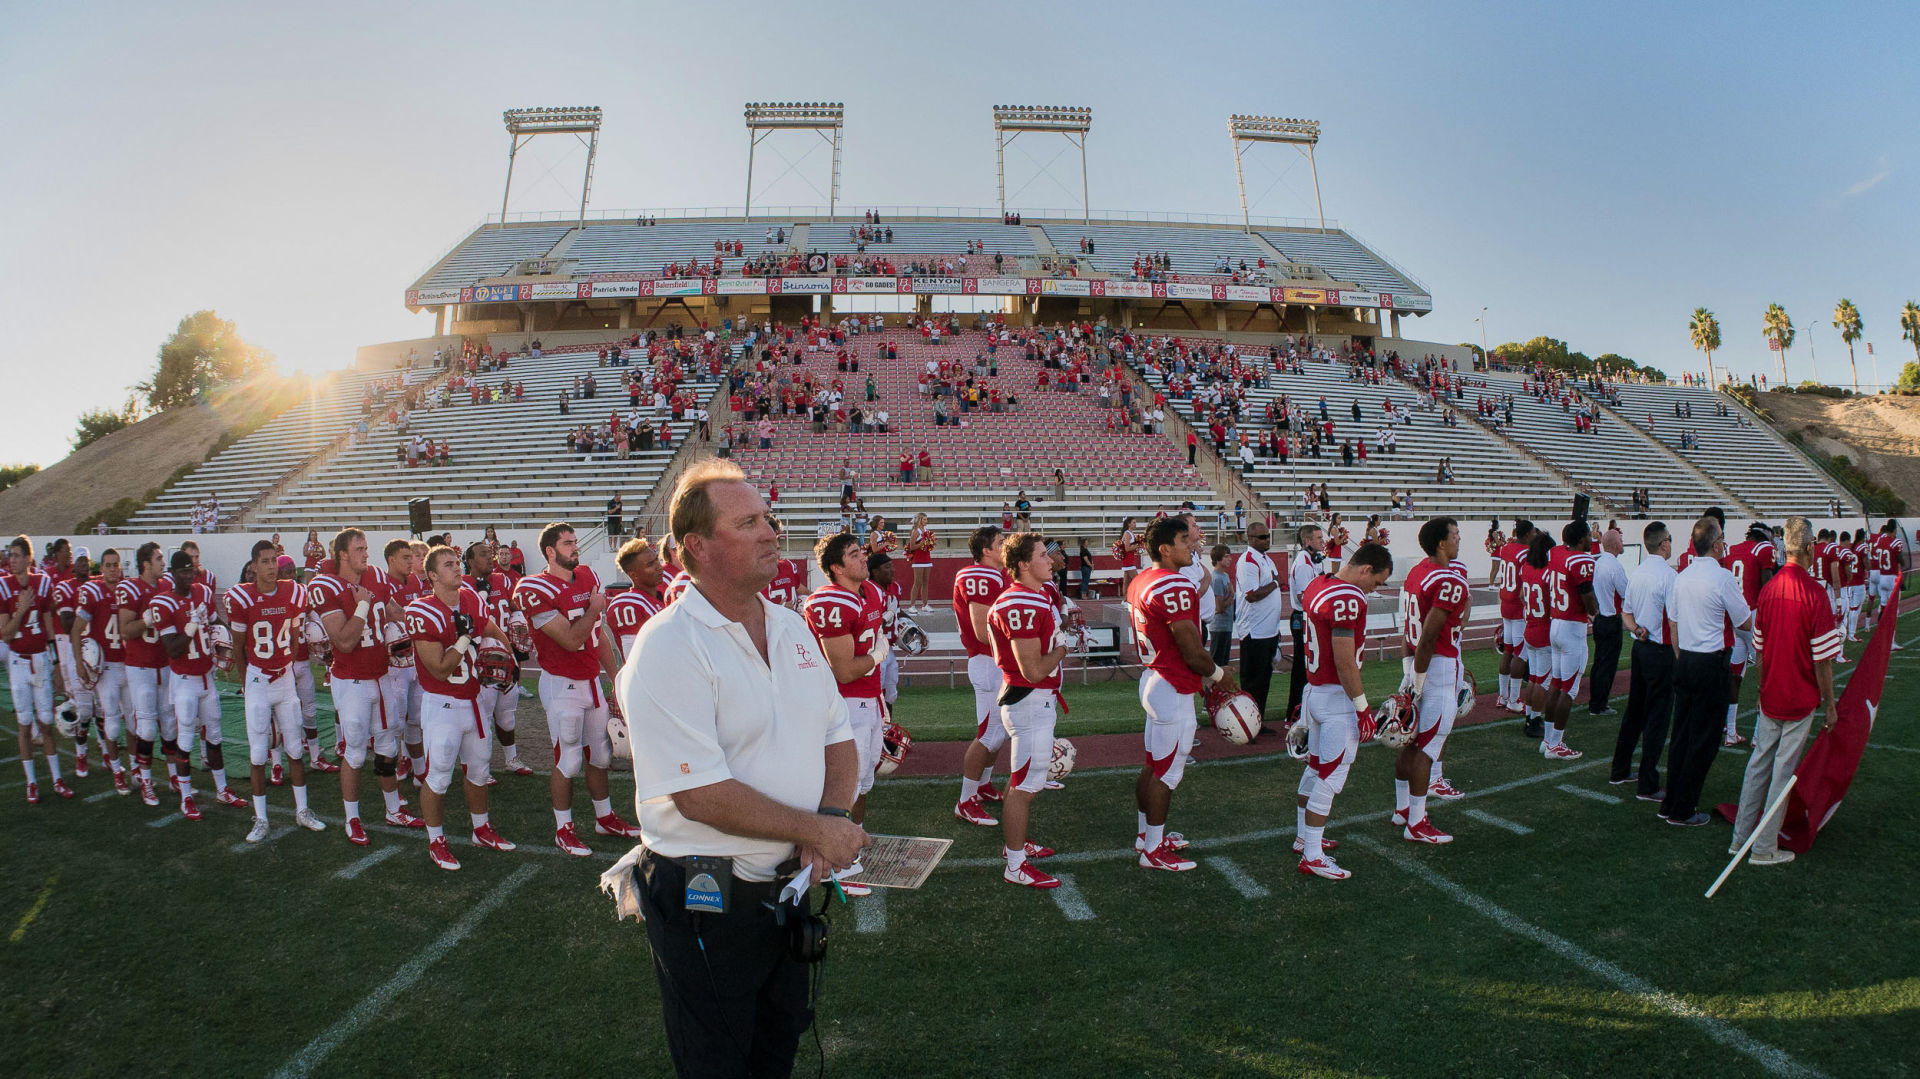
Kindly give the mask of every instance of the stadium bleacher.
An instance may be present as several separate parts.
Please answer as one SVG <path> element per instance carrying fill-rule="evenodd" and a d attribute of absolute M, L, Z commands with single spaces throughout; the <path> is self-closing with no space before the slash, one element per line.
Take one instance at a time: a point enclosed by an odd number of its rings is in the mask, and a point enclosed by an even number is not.
<path fill-rule="evenodd" d="M 672 221 L 645 227 L 628 222 L 592 222 L 573 237 L 560 252 L 562 259 L 577 260 L 576 274 L 612 273 L 626 271 L 657 275 L 668 263 L 710 262 L 716 257 L 715 242 L 736 241 L 743 246 L 743 256 L 724 255 L 723 265 L 737 271 L 742 260 L 771 252 L 783 252 L 790 249 L 795 226 L 789 222 Z M 767 228 L 785 229 L 787 243 L 770 243 L 767 239 Z"/>
<path fill-rule="evenodd" d="M 984 243 L 984 256 L 989 262 L 996 251 L 1009 259 L 1037 254 L 1030 227 L 1004 224 L 989 220 L 957 220 L 953 221 L 886 221 L 872 228 L 893 229 L 892 241 L 884 243 L 868 243 L 867 253 L 901 260 L 894 252 L 913 252 L 925 255 L 957 256 L 964 253 L 970 240 Z M 855 252 L 859 245 L 849 234 L 849 230 L 865 227 L 862 223 L 843 224 L 836 222 L 812 222 L 808 232 L 808 248 L 834 254 Z"/>
<path fill-rule="evenodd" d="M 458 244 L 415 285 L 419 290 L 464 287 L 479 280 L 508 273 L 516 263 L 545 255 L 573 229 L 571 225 L 489 225 L 481 227 Z"/>
<path fill-rule="evenodd" d="M 1259 235 L 1277 249 L 1292 262 L 1316 267 L 1334 280 L 1351 281 L 1367 290 L 1396 294 L 1425 293 L 1426 289 L 1409 280 L 1347 234 L 1339 231 L 1263 230 Z"/>
<path fill-rule="evenodd" d="M 1676 455 L 1690 461 L 1763 516 L 1775 518 L 1791 514 L 1825 515 L 1830 499 L 1837 499 L 1844 508 L 1856 504 L 1851 495 L 1732 399 L 1704 387 L 1620 385 L 1621 414 L 1644 431 L 1648 415 L 1654 418 L 1652 436 Z M 1680 433 L 1683 427 L 1699 435 L 1698 445 L 1682 449 Z M 1682 419 L 1674 415 L 1674 404 L 1692 405 L 1693 415 Z M 1725 404 L 1730 414 L 1723 417 L 1715 414 L 1716 404 Z"/>
<path fill-rule="evenodd" d="M 1243 231 L 1230 228 L 1217 228 L 1054 223 L 1043 226 L 1051 243 L 1061 255 L 1079 259 L 1081 263 L 1120 277 L 1127 277 L 1137 256 L 1164 254 L 1170 258 L 1173 273 L 1205 275 L 1227 272 L 1219 269 L 1219 260 L 1225 258 L 1233 270 L 1243 261 L 1251 271 L 1263 260 L 1277 280 L 1286 274 L 1273 268 L 1277 262 L 1273 252 Z M 1092 240 L 1095 250 L 1090 254 L 1080 253 L 1079 240 Z"/>

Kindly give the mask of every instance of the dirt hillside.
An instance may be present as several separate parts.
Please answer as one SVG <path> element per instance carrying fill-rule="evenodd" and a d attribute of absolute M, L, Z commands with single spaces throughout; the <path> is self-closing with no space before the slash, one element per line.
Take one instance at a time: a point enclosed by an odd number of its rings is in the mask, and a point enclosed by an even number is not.
<path fill-rule="evenodd" d="M 200 463 L 227 429 L 256 418 L 262 410 L 284 407 L 286 382 L 267 378 L 214 393 L 211 404 L 171 409 L 97 441 L 0 493 L 0 528 L 7 533 L 58 534 L 74 531 L 82 520 L 124 498 L 142 498 L 148 490 L 164 483 L 181 465 Z"/>
<path fill-rule="evenodd" d="M 1782 430 L 1801 432 L 1809 444 L 1830 455 L 1846 455 L 1913 506 L 1920 506 L 1920 397 L 1879 396 L 1844 400 L 1816 396 L 1769 393 L 1760 398 Z"/>

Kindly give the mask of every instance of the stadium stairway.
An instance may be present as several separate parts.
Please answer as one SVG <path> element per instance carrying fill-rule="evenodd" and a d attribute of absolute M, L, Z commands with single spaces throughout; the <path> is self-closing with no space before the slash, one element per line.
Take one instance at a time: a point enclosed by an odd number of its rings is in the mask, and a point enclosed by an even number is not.
<path fill-rule="evenodd" d="M 628 514 L 637 513 L 694 427 L 690 419 L 670 424 L 676 438 L 672 449 L 634 450 L 625 461 L 615 453 L 580 454 L 566 449 L 566 432 L 583 425 L 604 425 L 612 413 L 629 411 L 619 378 L 626 369 L 648 376 L 654 368 L 638 360 L 629 368 L 598 366 L 597 344 L 560 347 L 539 357 L 515 356 L 504 371 L 477 373 L 476 380 L 491 387 L 506 379 L 527 385 L 525 400 L 471 404 L 466 393 L 449 394 L 447 405 L 413 412 L 408 436 L 389 426 L 375 429 L 364 444 L 348 447 L 261 508 L 253 518 L 258 527 L 293 531 L 352 523 L 362 527 L 406 530 L 408 498 L 431 497 L 435 529 L 536 528 L 554 520 L 599 521 L 605 516 L 605 501 L 618 490 Z M 452 443 L 448 465 L 408 467 L 398 451 L 414 433 Z M 558 392 L 590 372 L 600 384 L 596 397 L 575 400 L 568 415 L 558 412 Z M 686 383 L 703 400 L 720 384 Z"/>

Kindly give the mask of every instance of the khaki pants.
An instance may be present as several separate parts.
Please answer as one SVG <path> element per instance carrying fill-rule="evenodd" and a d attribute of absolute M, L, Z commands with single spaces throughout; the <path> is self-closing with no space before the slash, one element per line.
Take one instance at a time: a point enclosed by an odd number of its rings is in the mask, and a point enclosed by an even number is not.
<path fill-rule="evenodd" d="M 1814 726 L 1810 715 L 1794 721 L 1780 721 L 1762 714 L 1757 717 L 1750 756 L 1746 767 L 1731 846 L 1737 849 L 1759 825 L 1760 817 L 1792 775 Z M 1782 814 L 1776 814 L 1758 834 L 1752 853 L 1772 852 L 1777 848 L 1777 838 Z"/>

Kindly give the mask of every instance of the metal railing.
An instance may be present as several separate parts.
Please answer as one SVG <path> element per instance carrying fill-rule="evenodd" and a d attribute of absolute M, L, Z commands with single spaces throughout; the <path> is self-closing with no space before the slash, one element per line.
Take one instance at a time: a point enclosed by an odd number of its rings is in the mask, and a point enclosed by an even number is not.
<path fill-rule="evenodd" d="M 881 214 L 883 224 L 894 219 L 982 219 L 991 224 L 1002 217 L 998 207 L 886 205 L 864 204 L 836 213 L 829 218 L 828 207 L 813 205 L 765 205 L 749 217 L 742 206 L 676 207 L 588 210 L 586 221 L 632 221 L 644 215 L 670 220 L 727 220 L 778 223 L 816 220 L 857 221 L 870 209 Z M 1241 227 L 1242 217 L 1232 214 L 1118 210 L 1103 210 L 1090 213 L 1093 224 L 1190 224 Z M 1086 214 L 1079 209 L 1012 207 L 1009 212 L 1021 214 L 1022 224 L 1082 224 Z M 487 215 L 482 224 L 577 221 L 581 216 L 577 210 L 520 211 Z M 1319 219 L 1280 217 L 1253 217 L 1250 222 L 1255 227 L 1320 228 Z M 1329 218 L 1325 227 L 1338 228 L 1338 222 Z"/>

